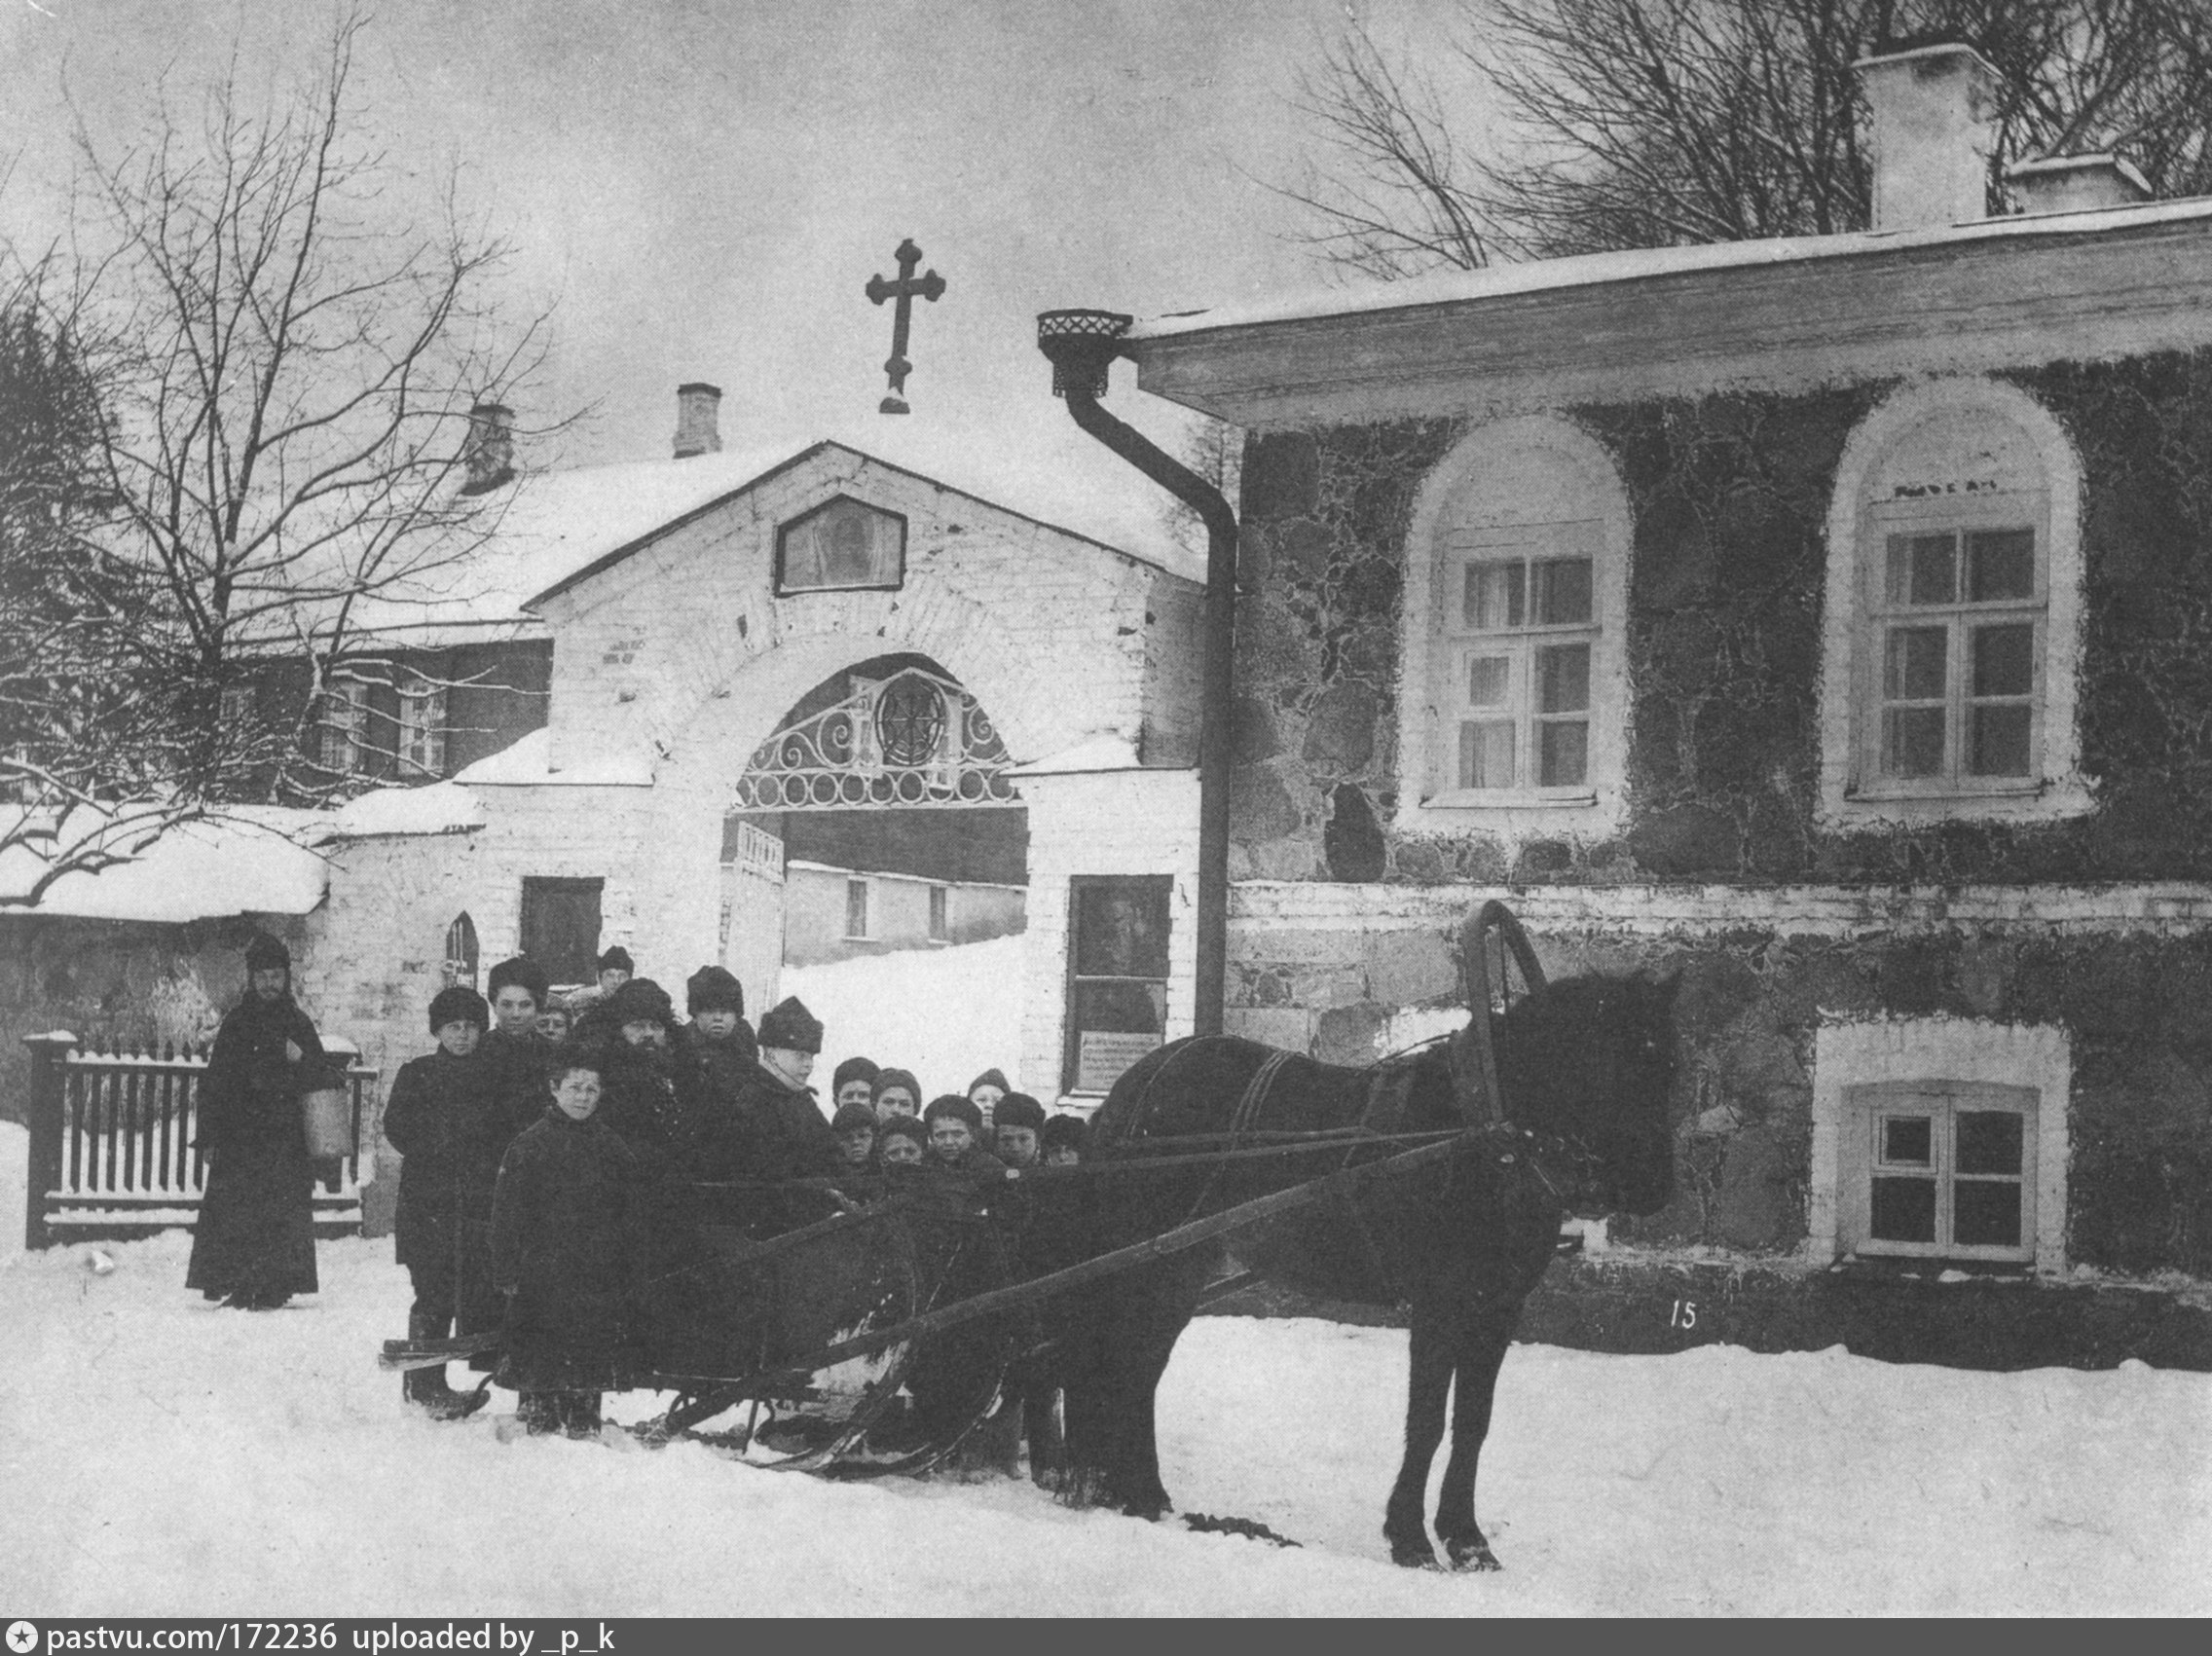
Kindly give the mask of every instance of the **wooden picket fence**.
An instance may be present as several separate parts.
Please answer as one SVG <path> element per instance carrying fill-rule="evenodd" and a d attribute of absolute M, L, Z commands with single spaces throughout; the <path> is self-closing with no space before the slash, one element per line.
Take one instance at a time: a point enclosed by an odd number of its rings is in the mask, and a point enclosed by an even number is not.
<path fill-rule="evenodd" d="M 195 1147 L 199 1084 L 208 1065 L 205 1050 L 168 1045 L 157 1050 L 83 1044 L 71 1033 L 27 1037 L 32 1066 L 29 1105 L 29 1163 L 24 1245 L 34 1249 L 78 1239 L 127 1238 L 195 1224 L 205 1183 L 205 1158 Z M 316 1183 L 313 1198 L 315 1233 L 326 1238 L 360 1232 L 359 1142 L 364 1110 L 378 1072 L 361 1064 L 355 1048 L 342 1040 L 326 1040 L 325 1050 L 348 1059 L 354 1151 Z"/>

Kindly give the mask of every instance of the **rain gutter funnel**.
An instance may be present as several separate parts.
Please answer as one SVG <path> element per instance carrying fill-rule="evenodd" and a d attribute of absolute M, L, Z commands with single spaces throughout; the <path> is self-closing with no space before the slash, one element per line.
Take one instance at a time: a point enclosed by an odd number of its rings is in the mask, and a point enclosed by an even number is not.
<path fill-rule="evenodd" d="M 1217 489 L 1101 406 L 1114 357 L 1126 353 L 1123 340 L 1132 316 L 1094 310 L 1058 310 L 1038 314 L 1038 345 L 1053 366 L 1053 387 L 1080 427 L 1198 513 L 1206 527 L 1208 546 L 1202 636 L 1198 763 L 1200 803 L 1196 905 L 1194 1034 L 1203 1036 L 1222 1034 L 1226 979 L 1230 763 L 1233 694 L 1237 525 L 1234 511 Z"/>

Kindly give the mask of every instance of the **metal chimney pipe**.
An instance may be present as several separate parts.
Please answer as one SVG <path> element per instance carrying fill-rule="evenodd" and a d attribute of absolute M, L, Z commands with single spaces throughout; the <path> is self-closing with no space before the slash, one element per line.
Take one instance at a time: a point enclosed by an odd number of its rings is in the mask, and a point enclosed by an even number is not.
<path fill-rule="evenodd" d="M 1113 359 L 1124 351 L 1120 340 L 1134 318 L 1103 311 L 1062 310 L 1038 314 L 1038 347 L 1053 364 L 1053 387 L 1080 427 L 1198 512 L 1206 526 L 1208 544 L 1201 662 L 1201 700 L 1198 755 L 1200 801 L 1197 895 L 1194 1034 L 1222 1034 L 1226 980 L 1230 760 L 1233 695 L 1237 522 L 1221 492 L 1100 406 Z"/>

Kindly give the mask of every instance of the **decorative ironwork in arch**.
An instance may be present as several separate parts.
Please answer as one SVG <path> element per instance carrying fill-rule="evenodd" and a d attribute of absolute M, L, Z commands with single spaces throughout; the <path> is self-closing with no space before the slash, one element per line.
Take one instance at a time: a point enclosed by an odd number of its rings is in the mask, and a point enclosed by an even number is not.
<path fill-rule="evenodd" d="M 779 729 L 756 749 L 732 803 L 735 810 L 821 810 L 876 807 L 941 807 L 1017 803 L 1005 744 L 981 705 L 958 681 L 909 667 L 881 681 L 856 680 L 846 698 Z"/>

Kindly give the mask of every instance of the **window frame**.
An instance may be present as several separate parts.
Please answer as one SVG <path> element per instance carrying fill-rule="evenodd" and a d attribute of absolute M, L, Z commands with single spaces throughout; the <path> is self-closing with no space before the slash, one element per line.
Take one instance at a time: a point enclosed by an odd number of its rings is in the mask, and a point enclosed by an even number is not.
<path fill-rule="evenodd" d="M 1828 562 L 1824 599 L 1821 713 L 1822 771 L 1816 823 L 1830 829 L 1981 819 L 2049 819 L 2083 814 L 2093 802 L 2081 771 L 2078 698 L 2084 609 L 2080 458 L 2059 422 L 2022 389 L 2002 382 L 1962 376 L 1905 387 L 1877 406 L 1853 431 L 1838 463 L 1827 528 Z M 2031 661 L 2030 773 L 2027 777 L 1976 777 L 1965 769 L 1963 704 L 1972 693 L 1961 676 L 1967 616 L 1985 608 L 1969 601 L 1939 607 L 1949 627 L 1945 774 L 1932 779 L 1884 775 L 1882 747 L 1885 629 L 1896 619 L 1883 593 L 1890 533 L 1901 525 L 1927 532 L 2030 528 L 2036 533 L 2037 626 Z M 1889 482 L 1936 433 L 1974 440 L 1981 429 L 2012 447 L 2018 469 L 2003 477 L 1943 477 Z"/>
<path fill-rule="evenodd" d="M 1936 1014 L 1918 1017 L 1825 1018 L 1815 1029 L 1805 1259 L 1821 1266 L 1848 1258 L 1959 1259 L 1962 1263 L 2002 1264 L 2048 1275 L 2068 1269 L 2065 1243 L 2073 1043 L 2065 1027 Z M 1904 1250 L 1858 1245 L 1868 1233 L 1872 1128 L 1866 1115 L 1869 1101 L 1938 1087 L 2024 1091 L 2035 1096 L 2034 1120 L 2023 1128 L 2023 1246 L 1993 1257 L 1981 1248 Z"/>
<path fill-rule="evenodd" d="M 1403 694 L 1399 697 L 1398 801 L 1393 825 L 1399 831 L 1448 834 L 1478 830 L 1509 842 L 1565 835 L 1596 841 L 1626 827 L 1629 728 L 1633 711 L 1626 638 L 1635 518 L 1611 453 L 1584 428 L 1559 416 L 1532 416 L 1478 423 L 1432 468 L 1418 494 L 1406 539 L 1406 590 L 1400 617 Z M 1591 617 L 1559 630 L 1589 640 L 1584 777 L 1581 785 L 1521 786 L 1535 756 L 1520 752 L 1529 739 L 1517 736 L 1515 788 L 1458 789 L 1460 699 L 1453 691 L 1473 638 L 1453 624 L 1470 552 L 1499 551 L 1515 545 L 1530 547 L 1525 560 L 1587 555 L 1591 561 Z M 1513 634 L 1522 679 L 1530 679 L 1540 628 Z M 1515 686 L 1517 728 L 1534 734 L 1534 686 Z"/>
<path fill-rule="evenodd" d="M 365 751 L 372 683 L 363 678 L 333 675 L 322 692 L 322 707 L 317 719 L 317 767 L 333 776 L 351 777 L 368 773 Z"/>
<path fill-rule="evenodd" d="M 1153 1049 L 1167 1043 L 1171 1012 L 1176 938 L 1174 891 L 1175 876 L 1162 874 L 1071 875 L 1068 880 L 1062 1006 L 1061 1097 L 1101 1098 L 1112 1086 L 1080 1088 L 1082 1029 L 1078 1017 L 1079 988 L 1091 984 L 1136 984 L 1153 993 L 1160 1026 Z M 1088 974 L 1081 972 L 1083 893 L 1099 888 L 1132 891 L 1159 904 L 1161 917 L 1161 970 L 1158 975 L 1127 974 Z"/>
<path fill-rule="evenodd" d="M 448 687 L 417 673 L 399 686 L 396 750 L 397 770 L 401 779 L 440 779 L 445 775 L 448 710 Z M 415 756 L 419 744 L 424 756 Z"/>
<path fill-rule="evenodd" d="M 1843 1156 L 1839 1167 L 1838 1246 L 1847 1254 L 2028 1265 L 2034 1262 L 2037 1233 L 2037 1146 L 2041 1093 L 2038 1087 L 2013 1084 L 1934 1077 L 1849 1085 L 1845 1090 Z M 1966 1109 L 2021 1116 L 2021 1165 L 2017 1174 L 1960 1173 L 1955 1164 L 1957 1115 Z M 2018 1242 L 2009 1245 L 1962 1243 L 1955 1239 L 1956 1196 L 1959 1183 L 2017 1183 L 2020 1188 Z M 1872 1212 L 1874 1186 L 1879 1177 L 1934 1185 L 1933 1239 L 1925 1242 L 1874 1236 Z M 1924 1114 L 1932 1121 L 1930 1157 L 1925 1174 L 1918 1164 L 1886 1159 L 1881 1126 L 1890 1119 L 1916 1119 Z"/>
<path fill-rule="evenodd" d="M 776 527 L 772 590 L 780 598 L 825 593 L 903 590 L 909 527 L 906 515 L 847 494 L 838 494 L 814 505 Z M 846 505 L 866 514 L 872 522 L 887 526 L 893 537 L 890 578 L 880 580 L 796 584 L 790 579 L 788 566 L 793 537 Z"/>

